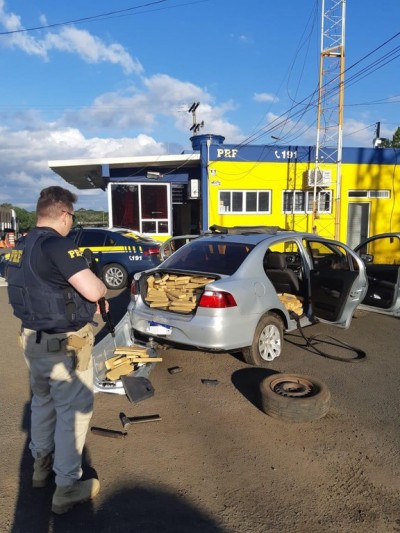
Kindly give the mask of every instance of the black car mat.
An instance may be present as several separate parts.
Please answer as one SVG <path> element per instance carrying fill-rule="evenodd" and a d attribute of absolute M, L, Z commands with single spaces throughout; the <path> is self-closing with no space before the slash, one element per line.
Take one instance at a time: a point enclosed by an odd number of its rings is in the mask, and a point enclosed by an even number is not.
<path fill-rule="evenodd" d="M 144 400 L 153 396 L 154 394 L 154 388 L 150 380 L 144 377 L 139 377 L 126 375 L 121 377 L 121 380 L 125 390 L 125 392 L 130 402 L 134 404 Z"/>

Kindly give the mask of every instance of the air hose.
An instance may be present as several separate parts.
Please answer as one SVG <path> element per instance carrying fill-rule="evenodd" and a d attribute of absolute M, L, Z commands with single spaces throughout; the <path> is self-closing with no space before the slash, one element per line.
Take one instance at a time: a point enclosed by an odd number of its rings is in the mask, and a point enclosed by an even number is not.
<path fill-rule="evenodd" d="M 300 316 L 290 310 L 290 315 L 296 322 L 301 335 L 306 342 L 306 344 L 311 350 L 317 354 L 327 358 L 343 362 L 355 363 L 364 360 L 366 356 L 366 352 L 356 347 L 350 345 L 342 341 L 331 336 L 325 335 L 324 334 L 307 337 L 306 336 L 300 323 Z M 349 351 L 355 353 L 355 357 L 347 358 L 330 354 L 316 347 L 316 344 L 323 344 L 327 344 L 332 346 L 336 346 Z"/>

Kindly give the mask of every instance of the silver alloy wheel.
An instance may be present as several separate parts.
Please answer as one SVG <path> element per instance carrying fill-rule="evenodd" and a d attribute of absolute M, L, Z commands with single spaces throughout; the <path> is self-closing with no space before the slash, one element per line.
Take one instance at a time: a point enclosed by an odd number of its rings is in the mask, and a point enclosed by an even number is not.
<path fill-rule="evenodd" d="M 262 316 L 258 323 L 254 333 L 252 344 L 242 350 L 243 357 L 246 363 L 257 366 L 268 366 L 270 362 L 282 354 L 283 349 L 284 325 L 281 317 L 271 311 Z"/>
<path fill-rule="evenodd" d="M 110 289 L 118 289 L 123 287 L 126 283 L 127 275 L 123 268 L 116 264 L 111 264 L 104 269 L 103 276 L 103 280 L 106 286 Z"/>
<path fill-rule="evenodd" d="M 258 346 L 259 352 L 262 359 L 267 361 L 271 361 L 280 356 L 282 349 L 282 343 L 281 334 L 278 328 L 275 324 L 268 324 L 262 331 L 259 337 Z"/>

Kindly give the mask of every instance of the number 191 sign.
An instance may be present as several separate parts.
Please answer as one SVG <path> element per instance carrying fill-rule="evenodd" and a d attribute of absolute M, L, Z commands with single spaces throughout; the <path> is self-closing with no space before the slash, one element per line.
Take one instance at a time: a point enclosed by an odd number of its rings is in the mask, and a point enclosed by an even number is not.
<path fill-rule="evenodd" d="M 297 159 L 297 151 L 288 150 L 284 150 L 280 151 L 279 150 L 275 150 L 274 154 L 275 154 L 276 159 Z"/>

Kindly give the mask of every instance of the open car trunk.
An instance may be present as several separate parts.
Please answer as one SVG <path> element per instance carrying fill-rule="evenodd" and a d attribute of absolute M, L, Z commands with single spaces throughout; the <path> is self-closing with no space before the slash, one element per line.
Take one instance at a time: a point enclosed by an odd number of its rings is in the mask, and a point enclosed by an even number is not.
<path fill-rule="evenodd" d="M 149 307 L 172 312 L 187 314 L 194 314 L 206 286 L 216 280 L 218 276 L 191 272 L 158 270 L 140 278 L 140 292 L 143 300 Z"/>
<path fill-rule="evenodd" d="M 132 362 L 131 365 L 132 370 L 125 368 L 123 376 L 115 379 L 110 379 L 110 372 L 113 368 L 112 361 L 114 359 L 123 357 L 122 355 L 116 356 L 116 347 L 120 348 L 117 352 L 124 352 L 123 347 L 127 348 L 126 352 L 128 353 L 138 347 L 138 352 L 149 358 L 154 358 L 158 357 L 157 348 L 149 343 L 147 345 L 134 339 L 133 337 L 130 318 L 127 312 L 115 328 L 115 338 L 110 333 L 94 346 L 93 353 L 94 381 L 94 392 L 104 392 L 130 396 L 131 391 L 126 388 L 132 386 L 132 380 L 128 380 L 127 378 L 135 377 L 148 379 L 149 376 L 156 363 L 150 362 Z M 140 380 L 135 383 L 140 386 Z"/>

